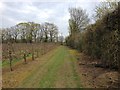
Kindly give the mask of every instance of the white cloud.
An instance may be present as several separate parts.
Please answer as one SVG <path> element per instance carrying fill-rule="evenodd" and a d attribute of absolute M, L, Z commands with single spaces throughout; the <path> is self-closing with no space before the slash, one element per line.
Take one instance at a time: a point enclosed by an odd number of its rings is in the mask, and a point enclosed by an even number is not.
<path fill-rule="evenodd" d="M 39 19 L 43 21 L 49 19 L 50 17 L 54 15 L 54 11 L 53 10 L 45 9 L 41 9 L 37 11 L 37 15 L 35 15 L 39 18 L 41 18 Z"/>
<path fill-rule="evenodd" d="M 4 10 L 5 6 L 3 2 L 0 2 L 0 13 L 1 15 Z"/>
<path fill-rule="evenodd" d="M 105 0 L 25 0 L 27 1 L 23 0 L 0 0 L 3 2 L 94 2 L 107 1 Z M 114 1 L 116 0 L 111 0 Z"/>
<path fill-rule="evenodd" d="M 50 3 L 49 1 L 45 0 L 47 2 L 35 2 L 37 3 L 29 2 L 3 2 L 1 3 L 0 1 L 0 10 L 2 10 L 3 17 L 2 18 L 2 25 L 0 25 L 0 27 L 7 27 L 7 26 L 9 27 L 14 25 L 20 22 L 31 21 L 33 21 L 37 23 L 49 22 L 54 23 L 58 26 L 60 33 L 61 33 L 65 36 L 68 35 L 68 21 L 70 17 L 69 15 L 68 8 L 71 7 L 81 7 L 88 10 L 86 11 L 91 14 L 92 14 L 93 10 L 92 10 L 97 2 L 96 3 L 88 2 L 80 2 L 77 0 L 77 2 L 72 2 L 72 3 L 66 1 L 64 2 L 59 0 L 59 2 L 54 2 Z M 70 0 L 68 1 L 73 1 L 74 0 Z M 17 1 L 18 1 L 18 0 L 14 0 Z M 34 0 L 36 1 L 38 0 Z M 83 1 L 85 0 L 81 0 Z M 19 0 L 20 1 L 22 0 Z"/>

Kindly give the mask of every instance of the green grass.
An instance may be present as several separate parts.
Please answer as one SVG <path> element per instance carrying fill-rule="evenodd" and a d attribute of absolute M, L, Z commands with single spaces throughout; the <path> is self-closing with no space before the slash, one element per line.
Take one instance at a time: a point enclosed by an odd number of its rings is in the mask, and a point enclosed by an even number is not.
<path fill-rule="evenodd" d="M 48 71 L 44 77 L 40 80 L 39 87 L 43 88 L 46 87 L 53 87 L 54 86 L 54 82 L 55 82 L 57 75 L 56 77 L 56 73 L 60 67 L 63 63 L 64 59 L 65 54 L 66 55 L 65 51 L 63 47 L 62 47 L 58 49 L 58 52 L 54 55 L 55 56 L 50 59 L 55 62 L 52 62 L 54 63 L 49 64 L 47 68 L 48 68 Z"/>
<path fill-rule="evenodd" d="M 34 67 L 30 71 L 22 81 L 16 85 L 16 88 L 22 88 L 20 87 L 25 88 L 61 88 L 59 87 L 63 85 L 63 87 L 68 88 L 80 88 L 81 86 L 80 82 L 80 78 L 77 71 L 75 70 L 77 70 L 77 66 L 76 65 L 77 61 L 75 56 L 71 54 L 68 48 L 64 46 L 59 46 L 59 47 L 54 50 L 53 50 L 49 52 L 45 55 L 42 56 L 38 58 L 33 62 L 38 62 L 36 63 L 32 63 Z M 29 67 L 26 66 L 26 72 Z M 19 72 L 19 75 L 22 75 L 22 73 L 20 74 Z"/>
<path fill-rule="evenodd" d="M 77 71 L 76 73 L 76 68 L 75 64 L 76 62 L 76 58 L 73 56 L 71 56 L 71 62 L 72 70 L 74 78 L 74 79 L 76 82 L 77 88 L 81 87 L 81 84 L 79 83 L 80 79 L 80 76 L 79 78 Z"/>
<path fill-rule="evenodd" d="M 7 67 L 8 67 L 10 62 L 7 58 L 6 60 L 3 60 L 5 61 L 1 63 L 2 68 Z M 12 60 L 12 64 L 15 64 L 20 61 L 23 60 L 23 57 L 19 58 L 15 58 Z M 28 55 L 27 57 L 31 57 L 33 55 L 29 54 Z"/>

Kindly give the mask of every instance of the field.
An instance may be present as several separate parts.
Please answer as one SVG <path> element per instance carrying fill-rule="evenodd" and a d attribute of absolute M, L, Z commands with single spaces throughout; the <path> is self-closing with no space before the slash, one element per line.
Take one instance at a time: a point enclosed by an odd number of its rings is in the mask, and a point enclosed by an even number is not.
<path fill-rule="evenodd" d="M 3 88 L 11 88 L 9 87 L 16 88 L 80 88 L 85 87 L 89 88 L 94 87 L 110 87 L 111 85 L 115 87 L 117 87 L 116 84 L 117 85 L 116 81 L 117 79 L 117 75 L 118 75 L 116 71 L 105 70 L 105 69 L 93 67 L 91 64 L 93 62 L 86 63 L 86 61 L 88 58 L 81 54 L 76 51 L 77 50 L 70 49 L 64 46 L 56 46 L 56 47 L 45 54 L 35 59 L 34 61 L 29 58 L 28 57 L 29 62 L 26 64 L 25 65 L 22 61 L 16 62 L 13 68 L 15 69 L 11 72 L 9 69 L 9 67 L 4 67 L 3 70 L 3 79 L 2 84 L 3 82 Z M 93 71 L 96 70 L 95 72 Z M 108 79 L 111 78 L 110 80 Z M 109 82 L 111 81 L 112 83 Z M 113 83 L 114 85 L 112 85 Z"/>
<path fill-rule="evenodd" d="M 75 64 L 76 62 L 75 58 L 74 58 L 67 53 L 69 52 L 65 47 L 61 46 L 51 51 L 46 55 L 45 55 L 40 58 L 38 58 L 34 61 L 27 63 L 29 64 L 23 65 L 18 65 L 14 67 L 15 69 L 14 71 L 10 72 L 6 70 L 3 69 L 3 87 L 19 87 L 17 88 L 24 87 L 34 88 L 45 87 L 77 87 L 81 87 L 80 83 L 78 82 L 80 81 L 77 73 L 75 68 L 76 68 Z M 65 82 L 66 81 L 68 82 Z"/>
<path fill-rule="evenodd" d="M 47 0 L 43 0 L 43 3 L 39 0 L 31 0 L 28 2 L 21 1 L 15 2 L 15 0 L 10 2 L 6 1 L 0 2 L 0 8 L 2 16 L 2 23 L 0 26 L 0 34 L 1 38 L 0 51 L 0 66 L 1 74 L 0 81 L 0 86 L 3 90 L 10 89 L 28 89 L 32 88 L 36 89 L 47 88 L 67 88 L 65 89 L 74 88 L 80 89 L 89 88 L 102 88 L 114 90 L 120 88 L 120 53 L 120 30 L 118 29 L 120 17 L 119 10 L 120 12 L 120 2 L 117 0 L 104 0 L 105 2 L 98 0 L 84 1 L 86 0 L 76 0 L 71 2 L 71 0 L 66 0 L 62 3 L 61 0 L 55 0 L 55 2 L 51 2 Z"/>
<path fill-rule="evenodd" d="M 6 44 L 2 44 L 2 59 L 3 61 L 9 58 L 9 50 L 13 51 L 12 52 L 13 58 L 19 58 L 24 55 L 22 54 L 25 52 L 27 54 L 31 54 L 33 51 L 37 53 L 38 52 L 40 53 L 38 54 L 43 54 L 47 52 L 55 46 L 52 46 L 56 44 L 54 43 L 55 44 L 49 43 L 32 43 L 34 44 L 28 43 L 14 43 L 10 45 Z"/>

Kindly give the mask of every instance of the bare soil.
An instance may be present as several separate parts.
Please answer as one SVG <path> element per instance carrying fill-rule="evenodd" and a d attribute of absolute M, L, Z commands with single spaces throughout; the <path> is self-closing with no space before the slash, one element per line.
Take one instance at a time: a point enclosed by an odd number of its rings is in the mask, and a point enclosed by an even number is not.
<path fill-rule="evenodd" d="M 94 66 L 98 63 L 99 63 L 99 60 L 97 60 L 93 59 L 88 56 L 87 56 L 82 53 L 81 52 L 78 56 L 77 54 L 78 64 L 78 68 L 79 66 L 78 70 L 81 78 L 81 82 L 83 86 L 83 87 L 88 88 L 118 88 L 120 84 L 119 81 L 118 77 L 120 74 L 119 75 L 118 71 L 109 69 L 107 68 L 98 67 Z"/>

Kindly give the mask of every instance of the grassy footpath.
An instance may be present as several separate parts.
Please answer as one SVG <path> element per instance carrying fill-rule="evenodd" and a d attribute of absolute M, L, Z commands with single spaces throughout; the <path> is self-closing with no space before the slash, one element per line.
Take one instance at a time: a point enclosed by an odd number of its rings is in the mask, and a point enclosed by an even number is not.
<path fill-rule="evenodd" d="M 59 46 L 59 47 L 52 51 L 46 55 L 41 57 L 40 59 L 39 57 L 37 64 L 36 62 L 33 68 L 26 77 L 23 77 L 25 78 L 14 87 L 19 88 L 17 87 L 22 88 L 20 87 L 24 88 L 79 88 L 81 87 L 80 83 L 80 79 L 78 74 L 76 70 L 78 69 L 76 69 L 77 67 L 76 62 L 77 62 L 76 58 L 72 55 L 73 51 L 64 46 Z M 41 59 L 45 61 L 43 63 L 41 60 Z M 21 70 L 21 72 L 19 74 L 23 72 Z M 27 68 L 26 69 L 27 71 Z"/>

